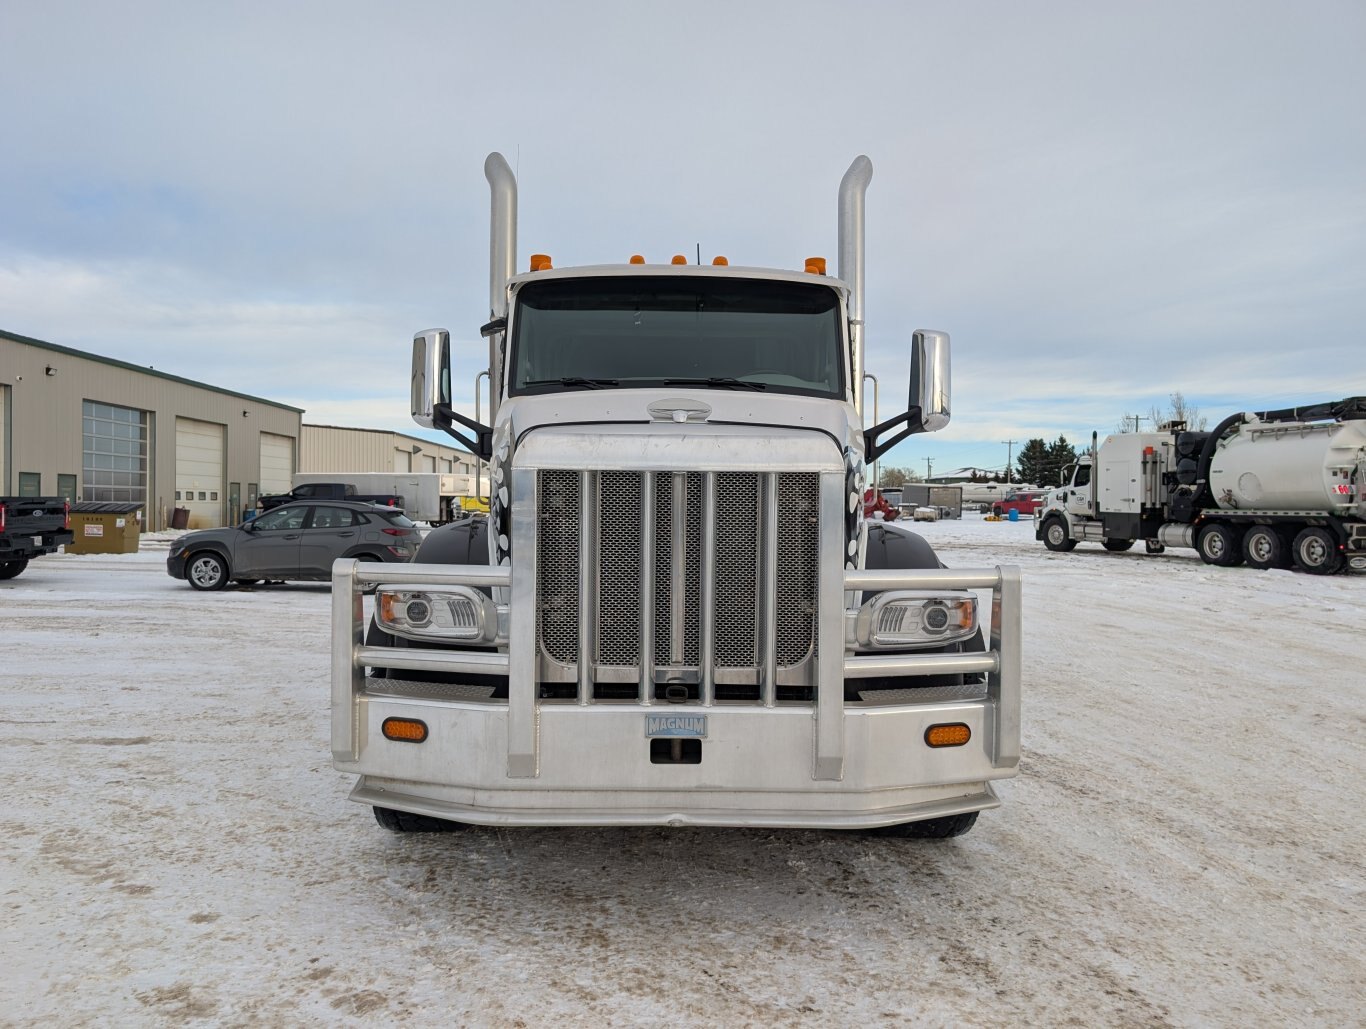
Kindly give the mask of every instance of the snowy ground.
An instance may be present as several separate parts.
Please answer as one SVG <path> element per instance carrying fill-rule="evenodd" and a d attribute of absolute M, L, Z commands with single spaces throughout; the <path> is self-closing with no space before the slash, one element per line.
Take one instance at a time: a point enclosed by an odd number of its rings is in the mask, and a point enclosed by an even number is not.
<path fill-rule="evenodd" d="M 167 535 L 147 537 L 137 555 L 46 557 L 0 588 L 0 785 L 6 798 L 0 842 L 0 1022 L 20 1024 L 384 1024 L 398 1019 L 431 1024 L 976 1024 L 1358 1025 L 1366 1008 L 1366 826 L 1360 814 L 1366 686 L 1366 579 L 1204 567 L 1191 553 L 1111 555 L 1091 546 L 1055 556 L 1033 540 L 1030 524 L 968 520 L 920 526 L 951 565 L 1022 564 L 1026 581 L 1023 775 L 1001 787 L 1005 802 L 962 838 L 937 844 L 814 831 L 481 829 L 436 838 L 390 835 L 346 797 L 351 780 L 331 770 L 328 748 L 328 587 L 304 584 L 200 595 L 164 573 Z"/>

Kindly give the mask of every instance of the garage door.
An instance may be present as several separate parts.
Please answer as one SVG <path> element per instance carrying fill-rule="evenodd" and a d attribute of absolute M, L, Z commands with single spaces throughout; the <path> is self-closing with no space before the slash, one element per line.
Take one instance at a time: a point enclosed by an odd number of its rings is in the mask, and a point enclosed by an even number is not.
<path fill-rule="evenodd" d="M 8 386 L 0 385 L 0 496 L 9 493 L 8 478 L 8 467 L 7 462 L 8 448 L 6 435 Z"/>
<path fill-rule="evenodd" d="M 294 438 L 263 432 L 260 437 L 260 494 L 264 495 L 286 493 L 293 487 L 294 463 Z"/>
<path fill-rule="evenodd" d="M 176 497 L 175 506 L 189 511 L 188 527 L 193 529 L 213 527 L 223 524 L 224 488 L 224 429 L 223 425 L 182 418 L 176 418 Z"/>

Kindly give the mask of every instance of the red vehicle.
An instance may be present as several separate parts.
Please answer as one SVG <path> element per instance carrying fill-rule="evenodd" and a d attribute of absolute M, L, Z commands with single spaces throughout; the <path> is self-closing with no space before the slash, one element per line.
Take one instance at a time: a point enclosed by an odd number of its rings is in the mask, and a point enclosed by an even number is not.
<path fill-rule="evenodd" d="M 881 520 L 888 521 L 894 520 L 898 517 L 899 509 L 891 505 L 881 491 L 870 488 L 865 491 L 864 498 L 864 512 L 865 518 L 873 518 L 880 517 Z"/>
<path fill-rule="evenodd" d="M 1007 517 L 1012 510 L 1018 511 L 1020 516 L 1028 516 L 1032 517 L 1036 510 L 1043 506 L 1047 491 L 1030 491 L 1019 490 L 1008 492 L 1002 499 L 993 503 L 992 508 L 992 514 L 998 517 Z"/>

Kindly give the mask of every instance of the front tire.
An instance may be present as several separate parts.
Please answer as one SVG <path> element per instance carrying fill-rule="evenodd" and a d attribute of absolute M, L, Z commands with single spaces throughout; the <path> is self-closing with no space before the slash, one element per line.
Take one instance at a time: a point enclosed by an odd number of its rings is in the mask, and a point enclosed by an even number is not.
<path fill-rule="evenodd" d="M 1044 543 L 1047 549 L 1056 552 L 1069 552 L 1076 548 L 1077 542 L 1070 538 L 1066 525 L 1060 518 L 1052 517 L 1045 524 L 1043 530 Z"/>
<path fill-rule="evenodd" d="M 14 578 L 23 572 L 28 564 L 28 558 L 19 558 L 4 562 L 0 562 L 0 580 L 6 580 Z"/>
<path fill-rule="evenodd" d="M 1203 527 L 1197 536 L 1196 545 L 1201 558 L 1207 564 L 1224 567 L 1230 567 L 1241 563 L 1243 558 L 1239 536 L 1232 527 L 1221 523 L 1215 523 Z"/>
<path fill-rule="evenodd" d="M 1309 527 L 1301 531 L 1295 538 L 1292 548 L 1293 561 L 1296 568 L 1309 574 L 1330 575 L 1341 570 L 1344 560 L 1342 553 L 1338 550 L 1337 541 L 1329 531 L 1320 527 Z"/>
<path fill-rule="evenodd" d="M 375 806 L 373 810 L 377 823 L 389 831 L 401 833 L 444 833 L 461 831 L 470 827 L 463 823 Z"/>
<path fill-rule="evenodd" d="M 881 827 L 871 830 L 873 835 L 904 839 L 948 839 L 966 834 L 974 825 L 978 817 L 977 811 L 955 815 Z"/>
<path fill-rule="evenodd" d="M 228 570 L 226 562 L 219 556 L 210 552 L 201 552 L 192 556 L 186 566 L 186 578 L 194 589 L 202 591 L 214 591 L 223 589 L 228 580 Z"/>

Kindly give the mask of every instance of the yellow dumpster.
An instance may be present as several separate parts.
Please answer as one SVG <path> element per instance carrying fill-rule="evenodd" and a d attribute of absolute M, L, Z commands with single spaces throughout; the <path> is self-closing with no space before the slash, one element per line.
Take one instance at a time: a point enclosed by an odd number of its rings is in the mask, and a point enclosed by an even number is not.
<path fill-rule="evenodd" d="M 71 505 L 70 518 L 74 541 L 65 548 L 66 553 L 84 554 L 103 553 L 135 553 L 139 550 L 142 514 L 142 504 L 123 502 L 82 502 Z"/>

